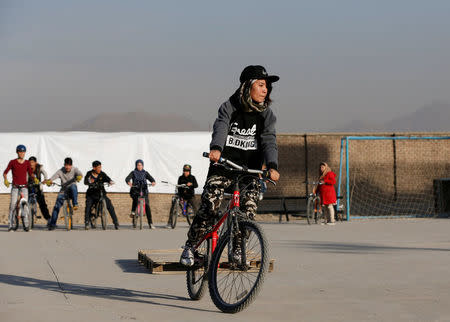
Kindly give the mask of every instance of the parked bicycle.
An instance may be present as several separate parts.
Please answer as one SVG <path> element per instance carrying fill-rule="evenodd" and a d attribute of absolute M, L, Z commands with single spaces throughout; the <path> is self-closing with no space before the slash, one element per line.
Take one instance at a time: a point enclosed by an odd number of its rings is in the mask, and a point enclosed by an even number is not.
<path fill-rule="evenodd" d="M 16 205 L 13 211 L 12 222 L 12 228 L 15 232 L 18 228 L 20 219 L 21 218 L 24 231 L 28 232 L 30 229 L 30 214 L 28 202 L 23 193 L 21 188 L 27 188 L 27 185 L 14 185 L 14 187 L 18 189 L 20 193 L 18 195 Z"/>
<path fill-rule="evenodd" d="M 96 190 L 100 191 L 100 196 L 98 200 L 92 205 L 89 218 L 90 224 L 92 228 L 96 229 L 98 220 L 100 218 L 103 231 L 107 229 L 107 208 L 104 191 L 101 186 L 109 186 L 110 184 L 105 182 L 103 183 L 95 182 L 89 184 L 89 188 L 90 187 Z"/>
<path fill-rule="evenodd" d="M 234 174 L 233 182 L 234 192 L 227 209 L 212 229 L 206 232 L 200 240 L 194 247 L 194 265 L 188 269 L 186 275 L 188 292 L 191 299 L 198 300 L 203 296 L 208 281 L 210 295 L 215 305 L 223 312 L 234 313 L 241 311 L 255 299 L 262 285 L 269 266 L 269 257 L 268 242 L 260 225 L 248 218 L 248 215 L 240 211 L 240 195 L 258 179 L 255 175 L 261 174 L 265 180 L 275 184 L 268 176 L 268 171 L 254 170 L 242 167 L 221 157 L 218 164 L 225 167 Z M 209 153 L 204 152 L 203 157 L 209 157 Z M 224 223 L 226 227 L 221 227 Z M 218 233 L 221 228 L 222 233 Z"/>
<path fill-rule="evenodd" d="M 133 228 L 137 228 L 137 224 L 139 223 L 139 229 L 142 230 L 143 226 L 143 218 L 145 214 L 146 216 L 146 209 L 145 211 L 146 206 L 145 199 L 144 191 L 144 187 L 147 186 L 151 187 L 152 185 L 153 184 L 148 184 L 144 184 L 132 185 L 132 187 L 135 187 L 139 189 L 139 194 L 137 207 L 134 215 L 132 218 L 132 222 Z"/>
<path fill-rule="evenodd" d="M 323 223 L 325 218 L 324 218 L 322 209 L 321 204 L 321 200 L 319 195 L 315 193 L 311 193 L 308 195 L 307 204 L 307 221 L 309 225 L 314 224 L 319 224 Z M 308 183 L 308 184 L 316 186 L 322 184 L 319 182 L 312 182 Z"/>
<path fill-rule="evenodd" d="M 166 181 L 161 181 L 162 183 L 169 184 L 175 187 L 175 193 L 173 197 L 169 214 L 169 221 L 168 225 L 173 229 L 175 228 L 177 223 L 177 219 L 180 214 L 185 217 L 188 224 L 190 226 L 195 215 L 195 212 L 191 204 L 185 200 L 180 196 L 178 192 L 178 188 L 184 188 L 189 187 L 185 184 L 179 184 L 175 185 Z"/>
<path fill-rule="evenodd" d="M 64 216 L 65 227 L 67 231 L 69 231 L 73 229 L 73 210 L 72 201 L 71 203 L 72 198 L 69 191 L 70 187 L 70 185 L 66 185 L 62 193 L 63 193 L 63 203 L 62 207 Z M 62 185 L 58 183 L 53 182 L 52 185 L 56 185 L 57 186 L 62 187 Z"/>

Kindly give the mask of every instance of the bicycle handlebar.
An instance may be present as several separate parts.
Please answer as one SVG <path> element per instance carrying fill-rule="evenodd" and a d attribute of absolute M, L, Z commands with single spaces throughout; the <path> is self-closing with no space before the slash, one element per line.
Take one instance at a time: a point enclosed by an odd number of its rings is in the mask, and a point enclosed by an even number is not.
<path fill-rule="evenodd" d="M 229 169 L 232 171 L 234 170 L 236 171 L 253 174 L 261 174 L 263 177 L 263 179 L 273 184 L 274 185 L 276 185 L 275 181 L 271 180 L 269 176 L 269 172 L 268 170 L 264 170 L 250 169 L 244 166 L 241 166 L 229 160 L 222 157 L 221 156 L 218 162 L 218 163 L 229 166 L 233 169 Z M 207 152 L 203 152 L 203 157 L 208 158 L 209 158 L 209 153 Z"/>
<path fill-rule="evenodd" d="M 184 184 L 174 184 L 170 182 L 166 181 L 161 181 L 161 183 L 168 184 L 173 186 L 177 188 L 185 188 L 189 187 L 188 185 Z"/>

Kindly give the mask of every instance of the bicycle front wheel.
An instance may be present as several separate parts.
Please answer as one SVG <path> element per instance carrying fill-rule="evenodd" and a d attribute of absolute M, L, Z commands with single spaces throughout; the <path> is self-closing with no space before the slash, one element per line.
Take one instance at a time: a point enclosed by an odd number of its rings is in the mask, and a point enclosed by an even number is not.
<path fill-rule="evenodd" d="M 261 289 L 264 279 L 269 267 L 269 257 L 268 244 L 265 236 L 261 228 L 257 223 L 245 220 L 239 223 L 239 231 L 235 232 L 235 237 L 230 237 L 230 233 L 224 234 L 212 256 L 208 274 L 210 295 L 217 308 L 226 313 L 235 313 L 244 309 L 254 300 Z"/>
<path fill-rule="evenodd" d="M 100 212 L 101 218 L 101 222 L 103 230 L 106 230 L 107 228 L 107 223 L 106 206 L 106 202 L 107 201 L 103 200 L 102 201 L 98 203 L 101 204 Z"/>
<path fill-rule="evenodd" d="M 191 226 L 191 225 L 193 221 L 194 216 L 195 218 L 195 213 L 193 208 L 189 203 L 186 210 L 186 219 L 189 226 Z"/>
<path fill-rule="evenodd" d="M 315 214 L 314 199 L 310 197 L 307 202 L 307 221 L 309 225 L 315 223 Z"/>
<path fill-rule="evenodd" d="M 139 229 L 142 230 L 143 226 L 143 221 L 144 205 L 144 200 L 140 200 L 139 203 L 138 209 L 139 223 Z"/>
<path fill-rule="evenodd" d="M 172 203 L 169 216 L 170 216 L 170 220 L 169 218 L 170 224 L 172 229 L 175 229 L 177 222 L 177 220 L 179 208 L 178 200 L 176 199 L 174 199 Z"/>
<path fill-rule="evenodd" d="M 30 220 L 30 228 L 32 229 L 34 228 L 34 224 L 36 219 L 37 210 L 37 206 L 35 202 L 33 202 L 30 206 L 30 215 L 31 213 Z"/>
<path fill-rule="evenodd" d="M 28 204 L 24 203 L 22 206 L 21 214 L 23 227 L 25 231 L 29 231 L 30 227 L 31 227 L 30 212 Z"/>
<path fill-rule="evenodd" d="M 65 225 L 67 231 L 70 231 L 72 227 L 71 208 L 71 207 L 68 200 L 65 200 L 63 204 L 63 209 Z"/>
<path fill-rule="evenodd" d="M 208 238 L 200 245 L 195 254 L 194 258 L 195 262 L 193 267 L 189 268 L 186 272 L 186 281 L 188 293 L 192 300 L 200 300 L 203 296 L 206 289 L 207 283 L 207 278 L 208 266 L 211 259 L 211 239 Z"/>

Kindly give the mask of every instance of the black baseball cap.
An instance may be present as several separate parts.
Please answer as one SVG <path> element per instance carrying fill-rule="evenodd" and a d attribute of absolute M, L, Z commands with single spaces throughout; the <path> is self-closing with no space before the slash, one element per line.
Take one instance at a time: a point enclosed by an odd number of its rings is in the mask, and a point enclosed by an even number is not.
<path fill-rule="evenodd" d="M 272 83 L 276 82 L 280 79 L 279 76 L 273 75 L 269 75 L 264 67 L 260 65 L 252 65 L 245 67 L 240 76 L 240 82 L 243 83 L 246 81 L 253 79 L 264 79 Z"/>

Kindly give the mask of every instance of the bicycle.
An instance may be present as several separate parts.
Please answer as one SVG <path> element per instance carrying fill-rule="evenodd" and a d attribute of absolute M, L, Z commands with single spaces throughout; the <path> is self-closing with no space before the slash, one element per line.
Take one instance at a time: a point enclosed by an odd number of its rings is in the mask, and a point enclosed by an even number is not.
<path fill-rule="evenodd" d="M 145 202 L 145 198 L 143 190 L 144 186 L 151 186 L 149 187 L 153 186 L 150 184 L 144 183 L 146 184 L 132 185 L 132 187 L 139 188 L 139 192 L 138 203 L 136 211 L 133 217 L 132 218 L 132 222 L 133 228 L 136 228 L 138 219 L 139 219 L 139 229 L 142 230 L 143 226 L 143 217 L 145 213 L 145 206 L 146 206 Z"/>
<path fill-rule="evenodd" d="M 195 215 L 195 212 L 191 204 L 179 196 L 178 192 L 178 188 L 184 188 L 189 187 L 185 184 L 179 184 L 175 185 L 166 181 L 160 181 L 163 183 L 173 185 L 175 188 L 175 193 L 173 197 L 169 214 L 169 220 L 171 228 L 175 230 L 177 219 L 180 214 L 185 217 L 188 224 L 190 226 Z"/>
<path fill-rule="evenodd" d="M 65 226 L 67 231 L 69 231 L 74 228 L 73 227 L 73 207 L 70 201 L 72 199 L 69 193 L 69 191 L 70 185 L 66 185 L 64 188 L 63 193 L 64 198 L 63 199 L 63 204 L 62 206 L 64 217 Z M 57 185 L 55 186 L 63 187 L 63 185 L 53 182 L 52 185 Z"/>
<path fill-rule="evenodd" d="M 104 190 L 103 192 L 102 186 L 106 186 L 107 184 L 109 187 L 109 183 L 103 182 L 105 183 L 100 183 L 94 182 L 96 183 L 90 183 L 89 186 L 100 191 L 100 198 L 93 204 L 91 209 L 95 208 L 95 212 L 90 211 L 90 215 L 89 219 L 91 227 L 95 229 L 96 229 L 97 225 L 97 221 L 100 216 L 101 220 L 102 229 L 105 230 L 107 229 L 107 215 L 106 211 L 107 207 L 105 197 Z"/>
<path fill-rule="evenodd" d="M 12 222 L 12 227 L 15 232 L 18 228 L 19 224 L 19 217 L 23 218 L 22 219 L 22 223 L 24 231 L 28 232 L 30 229 L 30 214 L 28 202 L 24 195 L 22 191 L 23 188 L 28 188 L 28 185 L 14 185 L 14 188 L 17 188 L 19 193 L 18 193 L 16 205 L 13 211 Z"/>
<path fill-rule="evenodd" d="M 307 202 L 307 221 L 309 225 L 314 224 L 318 224 L 324 222 L 324 218 L 322 209 L 321 204 L 321 200 L 320 196 L 315 193 L 311 193 L 308 195 Z M 322 183 L 318 182 L 311 182 L 310 185 L 319 185 Z"/>
<path fill-rule="evenodd" d="M 204 294 L 207 280 L 211 298 L 218 309 L 227 313 L 235 313 L 244 309 L 255 299 L 261 288 L 269 266 L 269 252 L 267 239 L 260 225 L 248 218 L 247 214 L 240 211 L 240 192 L 244 191 L 258 179 L 255 175 L 261 174 L 265 180 L 275 184 L 268 176 L 268 170 L 254 170 L 242 167 L 222 157 L 218 163 L 226 168 L 234 175 L 233 181 L 234 193 L 224 214 L 219 214 L 220 218 L 215 225 L 202 236 L 200 240 L 194 247 L 194 265 L 187 270 L 186 275 L 187 290 L 191 299 L 200 300 Z M 209 157 L 209 153 L 204 152 L 203 157 Z M 249 184 L 245 183 L 245 179 L 251 179 Z M 218 233 L 224 223 L 225 227 Z M 241 184 L 247 185 L 240 189 Z"/>
<path fill-rule="evenodd" d="M 36 189 L 39 189 L 37 185 L 30 185 L 29 188 L 28 202 L 30 211 L 30 229 L 33 229 L 36 218 L 40 218 L 42 217 L 37 215 L 37 194 Z"/>

